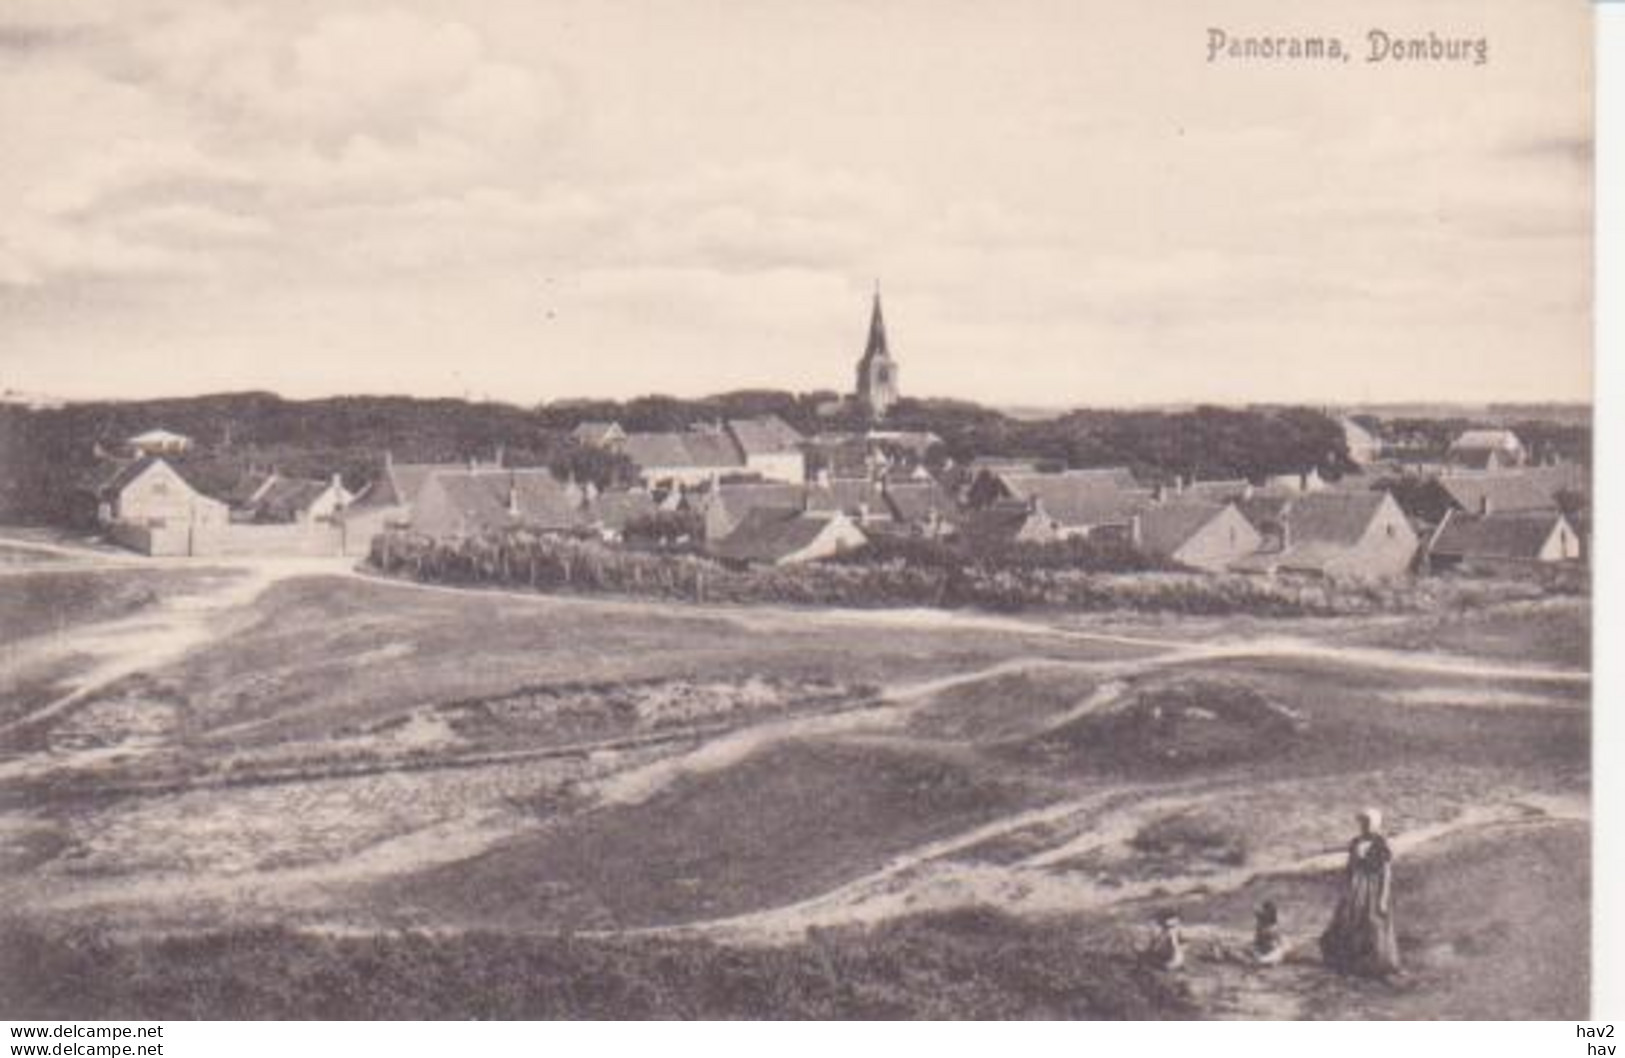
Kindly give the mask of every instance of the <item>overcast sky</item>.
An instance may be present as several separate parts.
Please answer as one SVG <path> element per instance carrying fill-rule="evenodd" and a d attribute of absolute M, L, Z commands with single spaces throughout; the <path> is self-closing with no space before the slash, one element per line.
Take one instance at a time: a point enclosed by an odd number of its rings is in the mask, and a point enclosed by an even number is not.
<path fill-rule="evenodd" d="M 1046 406 L 1196 400 L 1589 399 L 1590 383 L 1590 12 L 1584 0 L 1146 3 L 1142 0 L 479 0 L 213 0 L 194 2 L 4 0 L 0 27 L 0 387 L 74 396 L 137 396 L 265 387 L 294 397 L 353 392 L 477 395 L 523 403 L 572 396 L 849 387 L 878 276 L 905 393 Z M 1347 65 L 1207 63 L 1207 27 L 1239 33 L 1340 33 L 1357 51 Z M 1373 66 L 1364 62 L 1367 29 L 1489 37 L 1486 66 Z"/>

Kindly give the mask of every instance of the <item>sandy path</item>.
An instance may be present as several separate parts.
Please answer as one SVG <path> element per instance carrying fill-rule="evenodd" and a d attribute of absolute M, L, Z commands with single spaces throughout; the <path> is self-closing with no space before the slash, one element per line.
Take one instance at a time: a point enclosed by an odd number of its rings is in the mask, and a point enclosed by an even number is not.
<path fill-rule="evenodd" d="M 51 635 L 44 648 L 54 655 L 81 655 L 96 659 L 88 670 L 74 679 L 70 692 L 27 714 L 0 725 L 0 736 L 53 718 L 114 683 L 137 673 L 159 669 L 217 638 L 223 630 L 222 616 L 251 603 L 272 585 L 289 578 L 333 573 L 341 569 L 343 560 L 262 560 L 258 561 L 188 563 L 180 568 L 195 572 L 223 571 L 233 575 L 193 592 L 167 597 L 153 607 L 128 617 L 80 626 Z M 139 562 L 125 568 L 152 568 Z"/>
<path fill-rule="evenodd" d="M 651 935 L 704 935 L 741 944 L 782 943 L 801 938 L 809 928 L 875 923 L 906 913 L 988 904 L 1019 914 L 1045 915 L 1102 909 L 1151 896 L 1170 898 L 1186 892 L 1212 895 L 1237 890 L 1262 877 L 1311 874 L 1335 870 L 1347 855 L 1341 845 L 1305 855 L 1279 849 L 1242 867 L 1208 872 L 1183 880 L 1161 877 L 1102 886 L 1086 876 L 1054 869 L 1069 859 L 1126 842 L 1148 819 L 1198 804 L 1227 789 L 1259 790 L 1258 784 L 1244 780 L 1125 787 L 1013 815 L 909 851 L 878 870 L 825 893 L 790 904 L 704 922 L 626 932 Z M 1472 807 L 1449 819 L 1390 837 L 1397 854 L 1410 855 L 1442 840 L 1515 824 L 1563 822 L 1590 823 L 1590 803 L 1578 797 L 1526 796 L 1497 804 Z M 989 840 L 1047 823 L 1082 831 L 1074 838 L 1012 864 L 991 864 L 952 859 L 957 854 Z"/>

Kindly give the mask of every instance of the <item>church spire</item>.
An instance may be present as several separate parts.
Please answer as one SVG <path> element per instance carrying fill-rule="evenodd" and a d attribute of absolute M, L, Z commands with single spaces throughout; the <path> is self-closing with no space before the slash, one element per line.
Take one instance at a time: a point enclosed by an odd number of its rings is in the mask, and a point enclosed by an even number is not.
<path fill-rule="evenodd" d="M 880 420 L 899 397 L 897 382 L 897 367 L 889 351 L 879 289 L 877 280 L 873 298 L 870 325 L 864 352 L 858 364 L 855 398 L 871 420 Z"/>
<path fill-rule="evenodd" d="M 880 281 L 876 280 L 873 298 L 871 318 L 868 337 L 864 354 L 865 361 L 881 358 L 889 358 L 879 285 Z"/>

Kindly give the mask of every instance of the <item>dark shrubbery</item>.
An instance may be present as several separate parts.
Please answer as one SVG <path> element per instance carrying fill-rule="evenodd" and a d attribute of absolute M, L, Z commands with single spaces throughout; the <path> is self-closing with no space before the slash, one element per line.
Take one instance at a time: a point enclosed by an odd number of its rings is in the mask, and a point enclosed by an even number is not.
<path fill-rule="evenodd" d="M 991 909 L 969 910 L 899 920 L 877 927 L 815 931 L 806 941 L 783 947 L 730 948 L 701 940 L 621 939 L 396 933 L 365 937 L 330 937 L 271 928 L 115 942 L 90 931 L 58 933 L 20 926 L 0 930 L 6 973 L 0 976 L 0 1009 L 23 1019 L 834 1019 L 1189 1018 L 1196 1010 L 1177 983 L 1139 969 L 1127 956 L 1087 950 L 1065 931 L 1033 925 Z"/>
<path fill-rule="evenodd" d="M 1320 616 L 1471 608 L 1491 602 L 1540 597 L 1554 591 L 1583 591 L 1585 586 L 1538 580 L 1411 579 L 1380 582 L 1149 571 L 1144 562 L 1103 550 L 1084 561 L 1138 563 L 1137 572 L 1108 572 L 1072 564 L 1073 545 L 1017 546 L 1004 556 L 969 558 L 944 545 L 923 541 L 884 541 L 840 561 L 775 567 L 734 568 L 693 553 L 648 551 L 612 547 L 594 540 L 511 530 L 463 538 L 438 539 L 402 532 L 387 533 L 374 540 L 370 562 L 383 573 L 431 582 L 648 597 L 700 602 L 763 603 L 852 607 L 972 607 L 1000 611 L 1042 608 L 1087 611 L 1127 610 L 1212 615 L 1243 613 L 1271 617 Z"/>

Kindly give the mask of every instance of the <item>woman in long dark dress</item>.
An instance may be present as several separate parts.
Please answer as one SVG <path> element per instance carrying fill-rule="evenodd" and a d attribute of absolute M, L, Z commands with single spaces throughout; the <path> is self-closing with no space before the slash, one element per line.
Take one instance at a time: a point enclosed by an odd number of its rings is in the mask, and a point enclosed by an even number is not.
<path fill-rule="evenodd" d="M 1393 916 L 1392 889 L 1392 851 L 1380 832 L 1381 812 L 1368 808 L 1356 816 L 1361 831 L 1349 844 L 1344 890 L 1331 922 L 1319 940 L 1324 961 L 1340 971 L 1370 976 L 1386 976 L 1399 972 L 1400 962 Z"/>

